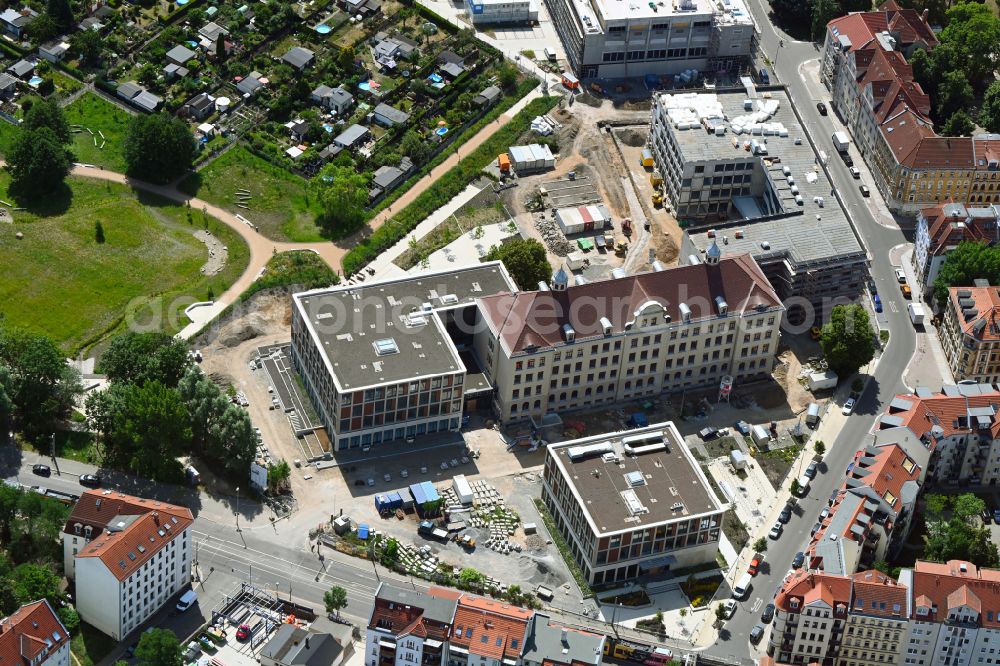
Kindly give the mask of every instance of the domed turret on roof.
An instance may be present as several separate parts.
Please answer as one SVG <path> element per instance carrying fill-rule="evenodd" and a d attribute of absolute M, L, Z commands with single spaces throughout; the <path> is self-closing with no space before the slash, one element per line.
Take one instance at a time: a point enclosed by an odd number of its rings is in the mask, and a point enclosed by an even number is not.
<path fill-rule="evenodd" d="M 569 277 L 563 266 L 560 267 L 553 276 L 551 288 L 555 291 L 562 291 L 567 289 Z"/>
<path fill-rule="evenodd" d="M 705 264 L 715 265 L 718 264 L 722 256 L 722 252 L 714 239 L 711 246 L 707 250 Z"/>

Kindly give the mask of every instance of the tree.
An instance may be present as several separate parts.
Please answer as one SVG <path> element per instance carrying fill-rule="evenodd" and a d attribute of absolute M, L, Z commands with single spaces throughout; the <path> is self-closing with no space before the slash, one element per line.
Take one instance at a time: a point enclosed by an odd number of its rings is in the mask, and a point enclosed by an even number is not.
<path fill-rule="evenodd" d="M 340 586 L 333 586 L 324 593 L 324 602 L 327 613 L 335 613 L 338 618 L 340 615 L 340 611 L 348 606 L 347 590 Z"/>
<path fill-rule="evenodd" d="M 552 268 L 548 262 L 545 247 L 535 239 L 515 239 L 507 243 L 492 247 L 486 256 L 486 260 L 501 260 L 519 288 L 523 290 L 537 290 L 539 282 L 549 280 L 552 275 Z"/>
<path fill-rule="evenodd" d="M 30 106 L 25 113 L 22 129 L 29 130 L 37 130 L 43 128 L 51 129 L 61 144 L 69 144 L 72 140 L 69 124 L 66 120 L 62 109 L 57 103 L 43 98 L 34 98 Z"/>
<path fill-rule="evenodd" d="M 726 611 L 724 603 L 718 603 L 715 609 L 715 619 L 717 625 L 721 625 L 726 619 Z"/>
<path fill-rule="evenodd" d="M 97 221 L 95 224 L 95 242 L 98 244 L 105 244 L 105 236 L 103 226 L 101 222 Z"/>
<path fill-rule="evenodd" d="M 943 74 L 937 89 L 937 103 L 936 107 L 938 119 L 949 119 L 954 114 L 970 106 L 974 100 L 974 92 L 966 74 L 958 69 Z"/>
<path fill-rule="evenodd" d="M 928 521 L 936 521 L 941 520 L 944 514 L 948 509 L 950 505 L 950 497 L 939 494 L 926 494 L 924 498 L 925 511 Z"/>
<path fill-rule="evenodd" d="M 967 241 L 959 244 L 953 251 L 949 253 L 934 282 L 934 291 L 936 299 L 942 304 L 947 300 L 949 286 L 959 287 L 972 285 L 975 279 L 985 279 L 996 285 L 1000 279 L 1000 248 L 992 247 L 978 241 Z"/>
<path fill-rule="evenodd" d="M 764 537 L 760 537 L 753 543 L 753 550 L 760 553 L 766 553 L 768 546 L 768 540 Z"/>
<path fill-rule="evenodd" d="M 812 24 L 812 3 L 799 0 L 772 0 L 771 5 L 773 21 L 799 37 L 805 37 Z"/>
<path fill-rule="evenodd" d="M 126 130 L 123 153 L 129 174 L 154 182 L 165 183 L 172 181 L 190 169 L 196 152 L 196 146 L 193 136 L 184 122 L 166 113 L 144 115 L 137 115 L 130 120 Z"/>
<path fill-rule="evenodd" d="M 178 385 L 179 394 L 186 406 L 192 442 L 203 457 L 218 464 L 221 470 L 231 478 L 238 479 L 244 476 L 256 454 L 257 438 L 247 412 L 233 404 L 223 394 L 220 388 L 201 372 L 197 366 L 191 365 Z"/>
<path fill-rule="evenodd" d="M 81 621 L 79 614 L 73 606 L 65 606 L 58 609 L 57 614 L 70 635 L 74 635 L 79 628 Z"/>
<path fill-rule="evenodd" d="M 18 196 L 32 199 L 56 191 L 64 182 L 69 173 L 73 159 L 72 155 L 59 140 L 53 131 L 47 128 L 23 131 L 18 134 L 7 153 L 7 170 L 11 175 L 10 189 Z"/>
<path fill-rule="evenodd" d="M 838 305 L 833 308 L 829 322 L 823 326 L 820 343 L 829 367 L 843 377 L 848 376 L 870 361 L 874 356 L 874 335 L 867 312 L 861 305 L 852 304 L 848 305 Z"/>
<path fill-rule="evenodd" d="M 272 492 L 280 492 L 287 484 L 290 474 L 290 467 L 286 460 L 282 460 L 276 464 L 269 467 L 267 474 L 268 489 Z"/>
<path fill-rule="evenodd" d="M 179 339 L 161 332 L 138 332 L 128 331 L 114 338 L 102 355 L 100 361 L 101 368 L 110 381 L 141 384 L 150 381 L 158 381 L 166 386 L 175 387 L 192 363 L 186 343 Z"/>
<path fill-rule="evenodd" d="M 991 541 L 991 534 L 988 528 L 974 527 L 957 516 L 948 521 L 928 522 L 923 559 L 936 562 L 945 562 L 955 559 L 967 560 L 981 567 L 996 567 L 1000 562 L 997 546 Z"/>
<path fill-rule="evenodd" d="M 821 457 L 825 454 L 826 450 L 826 444 L 821 440 L 819 440 L 815 443 L 814 448 L 816 455 Z"/>
<path fill-rule="evenodd" d="M 512 90 L 518 81 L 518 72 L 516 68 L 508 63 L 501 66 L 498 72 L 498 81 L 501 87 L 506 90 Z"/>
<path fill-rule="evenodd" d="M 801 485 L 798 479 L 793 479 L 790 484 L 790 492 L 793 496 L 797 496 L 801 490 Z"/>
<path fill-rule="evenodd" d="M 401 153 L 409 157 L 416 164 L 421 164 L 425 159 L 430 149 L 425 141 L 419 135 L 414 129 L 410 129 L 404 135 L 400 145 L 400 149 Z"/>
<path fill-rule="evenodd" d="M 13 587 L 16 598 L 21 605 L 45 598 L 55 608 L 59 608 L 59 601 L 63 598 L 59 576 L 47 565 L 31 563 L 24 563 L 15 568 L 13 574 Z"/>
<path fill-rule="evenodd" d="M 225 43 L 225 38 L 224 34 L 220 32 L 216 39 L 215 50 L 216 62 L 220 64 L 224 63 L 227 53 Z"/>
<path fill-rule="evenodd" d="M 964 493 L 953 498 L 952 505 L 954 516 L 963 520 L 972 525 L 978 525 L 979 516 L 986 508 L 985 501 L 971 493 Z"/>
<path fill-rule="evenodd" d="M 135 652 L 135 656 L 138 666 L 183 666 L 181 646 L 175 634 L 169 629 L 154 628 L 142 634 Z"/>
<path fill-rule="evenodd" d="M 812 0 L 812 11 L 811 36 L 815 39 L 824 35 L 828 22 L 843 14 L 840 4 L 837 0 Z"/>
<path fill-rule="evenodd" d="M 47 42 L 59 35 L 61 31 L 59 26 L 49 14 L 43 12 L 27 24 L 24 29 L 32 44 L 37 45 Z"/>
<path fill-rule="evenodd" d="M 73 12 L 70 4 L 70 0 L 48 0 L 46 9 L 46 13 L 50 16 L 59 29 L 64 32 L 69 30 L 75 23 Z"/>
<path fill-rule="evenodd" d="M 977 84 L 988 79 L 997 68 L 1000 55 L 1000 19 L 984 4 L 976 2 L 960 2 L 947 11 L 947 25 L 939 36 L 941 42 L 953 45 L 960 52 L 963 72 L 968 79 Z"/>
<path fill-rule="evenodd" d="M 57 423 L 68 416 L 76 395 L 82 391 L 77 373 L 69 367 L 62 352 L 46 337 L 20 329 L 5 328 L 0 320 L 0 366 L 4 366 L 9 374 L 5 391 L 13 405 L 14 424 L 31 439 L 43 433 L 47 437 L 52 433 Z"/>
<path fill-rule="evenodd" d="M 340 49 L 337 62 L 339 69 L 346 73 L 350 73 L 355 68 L 355 52 L 353 46 L 345 46 Z"/>
<path fill-rule="evenodd" d="M 312 181 L 314 193 L 324 210 L 318 221 L 320 225 L 332 232 L 342 233 L 355 229 L 363 222 L 365 208 L 368 202 L 368 178 L 351 167 L 327 164 Z"/>
<path fill-rule="evenodd" d="M 5 438 L 14 412 L 14 404 L 10 396 L 13 386 L 13 380 L 11 376 L 9 368 L 0 363 L 0 444 L 2 444 Z M 0 542 L 5 540 L 0 536 Z"/>
<path fill-rule="evenodd" d="M 477 589 L 481 587 L 485 581 L 485 576 L 477 570 L 469 567 L 464 567 L 459 574 L 459 580 L 464 586 Z"/>
<path fill-rule="evenodd" d="M 952 114 L 944 124 L 941 131 L 945 136 L 970 136 L 975 130 L 975 124 L 969 116 L 963 109 L 959 109 Z"/>
<path fill-rule="evenodd" d="M 989 132 L 995 133 L 1000 132 L 1000 81 L 995 81 L 989 86 L 985 92 L 978 116 L 979 123 Z"/>
<path fill-rule="evenodd" d="M 92 30 L 81 30 L 74 33 L 70 39 L 70 44 L 71 48 L 79 57 L 85 65 L 95 66 L 100 63 L 103 51 L 104 42 L 99 32 Z"/>

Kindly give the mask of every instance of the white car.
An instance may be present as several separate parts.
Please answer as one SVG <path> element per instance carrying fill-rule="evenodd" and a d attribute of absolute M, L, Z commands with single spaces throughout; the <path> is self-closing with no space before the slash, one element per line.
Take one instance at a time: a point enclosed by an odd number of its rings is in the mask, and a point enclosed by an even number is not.
<path fill-rule="evenodd" d="M 780 522 L 776 522 L 772 527 L 768 535 L 770 539 L 776 540 L 780 537 L 783 531 L 783 526 Z"/>
<path fill-rule="evenodd" d="M 851 174 L 854 179 L 860 179 L 861 174 L 860 170 L 856 167 L 851 166 L 849 170 Z"/>
<path fill-rule="evenodd" d="M 725 619 L 731 619 L 737 610 L 738 604 L 735 599 L 728 599 L 723 605 L 725 613 L 724 614 Z"/>
<path fill-rule="evenodd" d="M 907 280 L 905 272 L 900 268 L 895 269 L 895 273 L 897 280 L 900 284 L 906 284 Z"/>
<path fill-rule="evenodd" d="M 853 412 L 856 402 L 855 398 L 851 397 L 845 403 L 842 409 L 842 415 L 849 415 Z"/>

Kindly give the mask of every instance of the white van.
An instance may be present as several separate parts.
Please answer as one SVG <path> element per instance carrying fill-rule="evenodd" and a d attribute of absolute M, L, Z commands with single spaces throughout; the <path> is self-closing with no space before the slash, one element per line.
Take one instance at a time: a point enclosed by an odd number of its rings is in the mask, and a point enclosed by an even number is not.
<path fill-rule="evenodd" d="M 189 590 L 183 594 L 176 605 L 176 610 L 180 612 L 184 612 L 197 602 L 197 595 L 193 590 Z"/>
<path fill-rule="evenodd" d="M 807 495 L 809 488 L 810 483 L 810 479 L 808 475 L 804 474 L 799 477 L 798 482 L 799 485 L 798 496 L 803 497 Z"/>
<path fill-rule="evenodd" d="M 737 599 L 744 599 L 749 593 L 752 583 L 752 577 L 749 573 L 745 573 L 738 581 L 733 589 L 733 597 Z"/>
<path fill-rule="evenodd" d="M 557 59 L 557 55 L 555 51 L 550 47 L 544 47 L 544 53 L 545 57 L 550 61 L 555 62 Z"/>

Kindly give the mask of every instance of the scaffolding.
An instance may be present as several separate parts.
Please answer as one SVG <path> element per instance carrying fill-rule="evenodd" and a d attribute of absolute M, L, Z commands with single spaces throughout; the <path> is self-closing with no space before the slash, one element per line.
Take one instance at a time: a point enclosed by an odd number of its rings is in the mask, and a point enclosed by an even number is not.
<path fill-rule="evenodd" d="M 261 588 L 242 581 L 238 588 L 225 595 L 211 612 L 211 626 L 223 631 L 229 626 L 236 627 L 247 623 L 255 615 L 261 618 L 262 629 L 255 631 L 248 642 L 249 649 L 255 652 L 268 638 L 275 629 L 284 622 L 289 615 L 293 615 L 298 619 L 309 622 L 316 618 L 313 609 L 295 604 L 288 600 L 283 600 Z"/>

